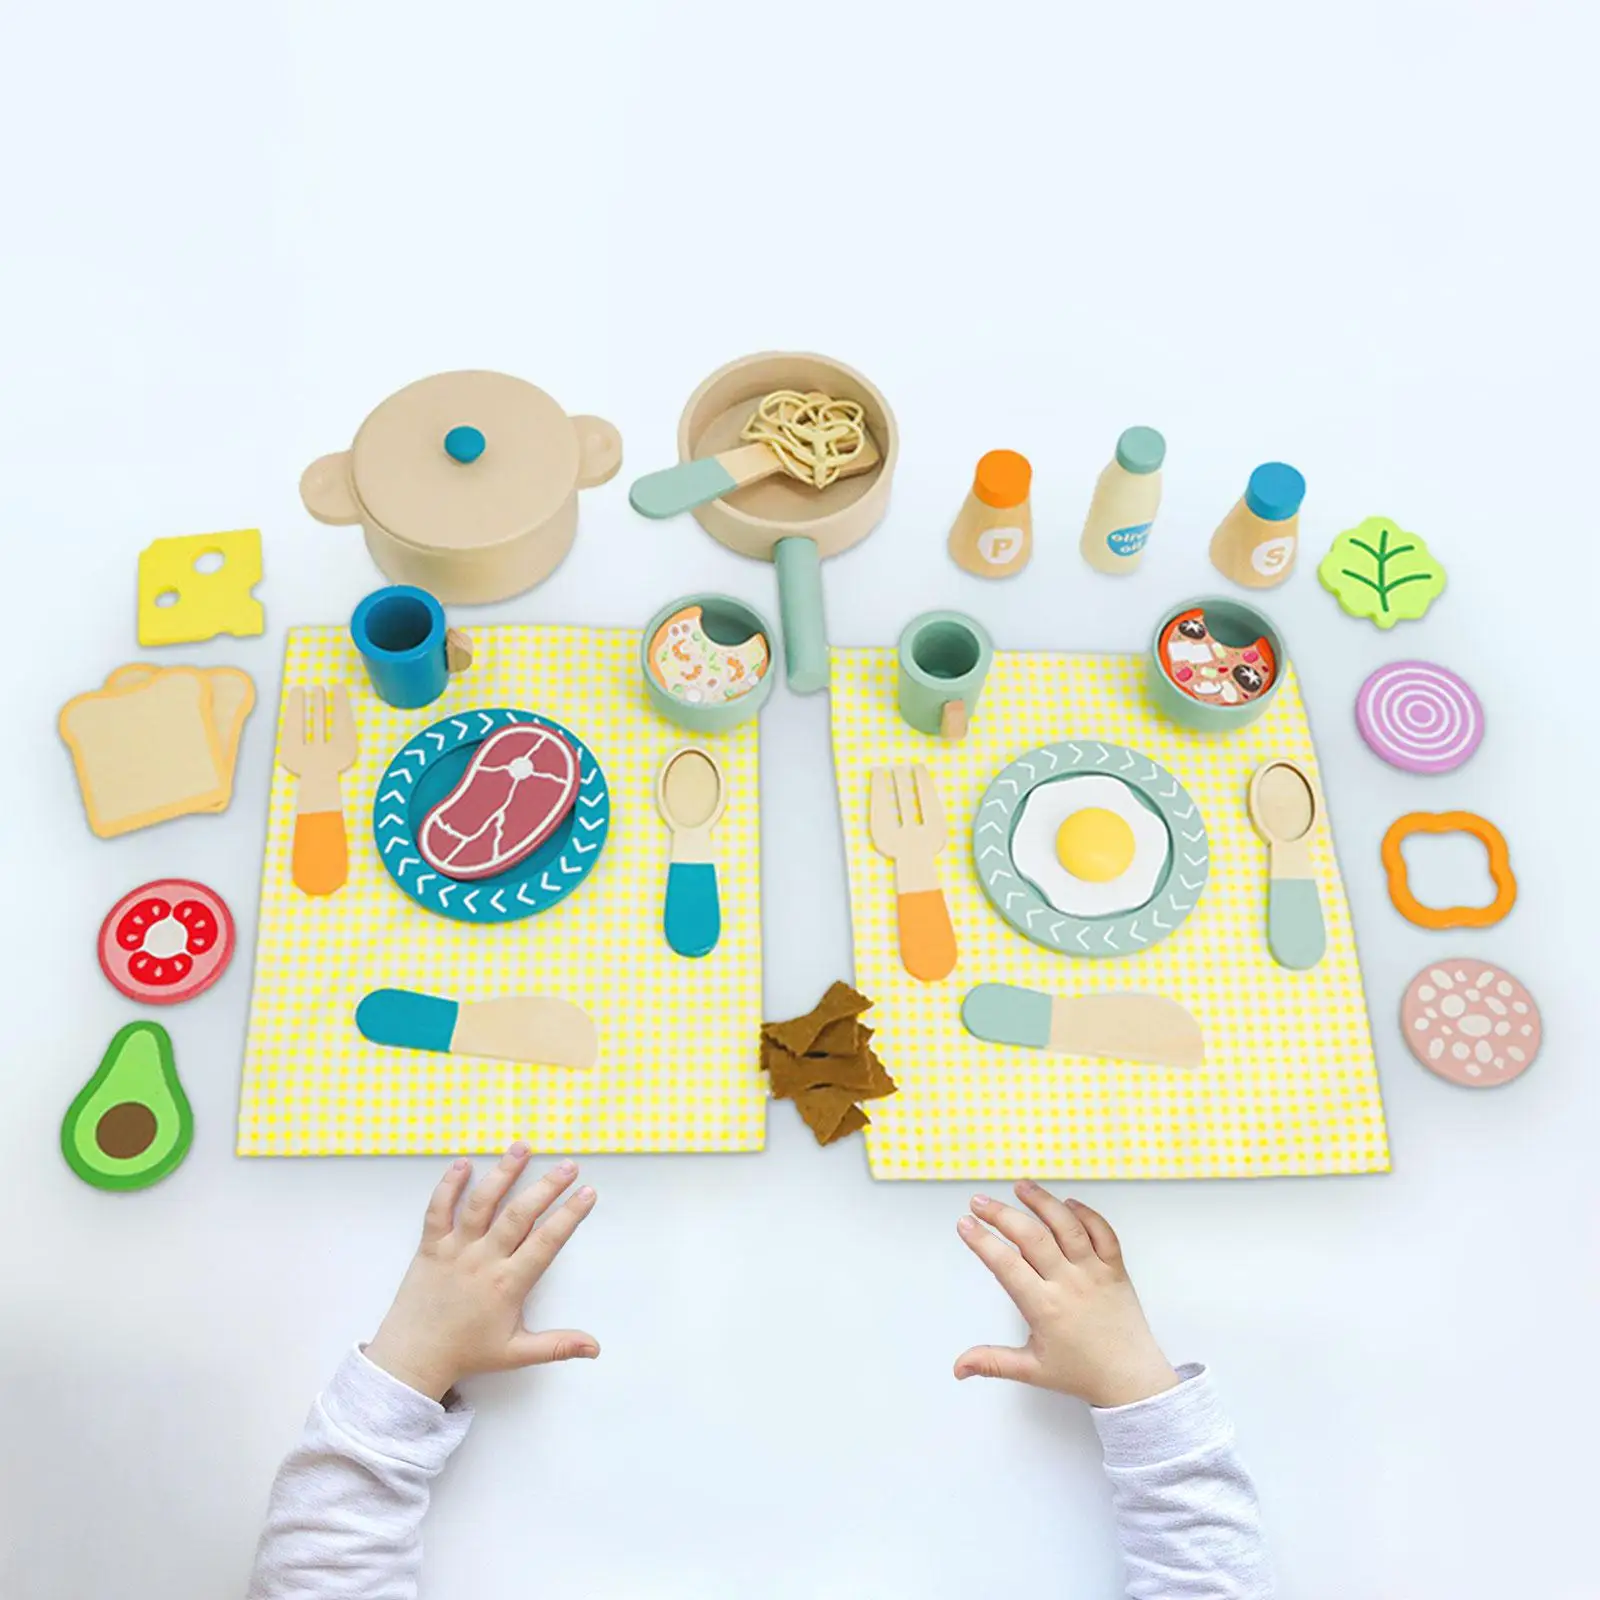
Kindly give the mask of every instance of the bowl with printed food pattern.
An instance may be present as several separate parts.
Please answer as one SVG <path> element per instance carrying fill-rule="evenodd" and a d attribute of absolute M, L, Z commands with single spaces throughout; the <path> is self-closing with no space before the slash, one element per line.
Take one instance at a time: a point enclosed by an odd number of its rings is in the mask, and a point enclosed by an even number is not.
<path fill-rule="evenodd" d="M 1148 688 L 1158 708 L 1173 722 L 1201 733 L 1223 733 L 1248 725 L 1265 713 L 1290 665 L 1283 638 L 1271 620 L 1254 607 L 1231 598 L 1212 596 L 1187 599 L 1164 612 L 1152 635 L 1148 665 Z"/>
<path fill-rule="evenodd" d="M 647 696 L 657 712 L 691 732 L 712 735 L 728 731 L 754 719 L 771 696 L 776 673 L 772 629 L 764 617 L 746 602 L 724 594 L 704 593 L 684 596 L 665 605 L 650 619 L 641 636 L 640 667 Z"/>

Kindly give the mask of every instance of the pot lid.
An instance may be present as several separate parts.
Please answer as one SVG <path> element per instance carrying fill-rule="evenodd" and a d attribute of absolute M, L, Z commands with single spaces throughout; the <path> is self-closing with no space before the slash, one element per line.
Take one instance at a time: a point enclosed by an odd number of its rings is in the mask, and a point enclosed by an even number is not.
<path fill-rule="evenodd" d="M 355 492 L 370 518 L 402 541 L 422 548 L 466 551 L 505 544 L 544 525 L 578 489 L 580 445 L 571 419 L 551 396 L 524 380 L 491 371 L 456 371 L 420 379 L 385 399 L 362 423 L 351 449 L 350 470 Z"/>

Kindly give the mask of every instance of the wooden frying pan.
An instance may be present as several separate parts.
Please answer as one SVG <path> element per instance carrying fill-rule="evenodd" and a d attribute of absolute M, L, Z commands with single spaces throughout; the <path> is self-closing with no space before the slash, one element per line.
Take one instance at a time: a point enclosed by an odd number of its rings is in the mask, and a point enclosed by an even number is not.
<path fill-rule="evenodd" d="M 826 687 L 830 675 L 820 573 L 820 560 L 850 548 L 871 533 L 886 513 L 891 479 L 898 460 L 898 429 L 886 400 L 865 377 L 840 362 L 815 354 L 769 352 L 735 360 L 708 377 L 689 399 L 680 419 L 677 442 L 681 462 L 717 455 L 741 444 L 740 434 L 760 398 L 777 389 L 814 390 L 859 401 L 865 409 L 867 429 L 881 458 L 872 470 L 838 480 L 821 490 L 781 473 L 745 484 L 692 509 L 694 516 L 716 540 L 743 555 L 773 562 L 777 567 L 787 683 L 794 692 L 811 693 Z"/>

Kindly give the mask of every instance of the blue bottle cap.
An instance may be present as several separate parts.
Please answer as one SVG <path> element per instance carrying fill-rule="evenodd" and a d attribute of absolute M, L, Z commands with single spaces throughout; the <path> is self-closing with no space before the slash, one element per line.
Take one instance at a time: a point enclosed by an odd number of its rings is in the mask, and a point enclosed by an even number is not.
<path fill-rule="evenodd" d="M 1125 430 L 1118 439 L 1115 453 L 1118 464 L 1129 473 L 1144 475 L 1159 470 L 1163 463 L 1166 447 L 1163 435 L 1152 427 L 1136 426 Z"/>
<path fill-rule="evenodd" d="M 465 424 L 451 428 L 444 437 L 444 449 L 451 458 L 462 464 L 469 464 L 477 460 L 484 450 L 486 443 L 484 434 L 477 428 Z"/>
<path fill-rule="evenodd" d="M 1245 493 L 1246 505 L 1257 517 L 1269 521 L 1282 521 L 1292 517 L 1300 510 L 1306 487 L 1304 477 L 1297 469 L 1285 463 L 1273 462 L 1258 466 L 1251 474 Z"/>

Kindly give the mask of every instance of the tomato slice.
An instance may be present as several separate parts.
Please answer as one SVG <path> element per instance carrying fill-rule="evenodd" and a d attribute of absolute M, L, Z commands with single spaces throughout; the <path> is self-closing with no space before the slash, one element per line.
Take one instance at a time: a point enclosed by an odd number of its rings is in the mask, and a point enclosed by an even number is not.
<path fill-rule="evenodd" d="M 195 997 L 217 981 L 230 963 L 236 942 L 235 924 L 226 903 L 208 886 L 189 880 L 156 880 L 130 891 L 108 913 L 101 926 L 98 944 L 99 961 L 107 978 L 124 996 L 150 1004 L 175 1004 Z"/>
<path fill-rule="evenodd" d="M 136 901 L 117 921 L 116 936 L 118 944 L 124 949 L 137 950 L 142 947 L 145 934 L 151 926 L 167 917 L 172 909 L 166 900 L 153 896 Z"/>
<path fill-rule="evenodd" d="M 185 899 L 177 904 L 171 914 L 187 930 L 186 949 L 191 955 L 202 955 L 215 944 L 219 934 L 218 920 L 207 905 L 195 899 Z"/>

